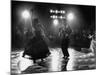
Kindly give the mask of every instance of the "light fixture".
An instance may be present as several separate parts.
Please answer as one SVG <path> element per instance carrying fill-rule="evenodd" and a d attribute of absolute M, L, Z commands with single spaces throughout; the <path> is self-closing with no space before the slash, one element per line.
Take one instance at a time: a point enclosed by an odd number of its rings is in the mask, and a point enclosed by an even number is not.
<path fill-rule="evenodd" d="M 24 10 L 22 13 L 22 18 L 27 19 L 30 17 L 30 12 L 28 10 Z"/>
<path fill-rule="evenodd" d="M 67 19 L 70 21 L 74 19 L 74 14 L 73 13 L 69 13 L 67 16 Z"/>
<path fill-rule="evenodd" d="M 54 26 L 57 26 L 59 23 L 58 19 L 54 19 L 53 22 Z"/>

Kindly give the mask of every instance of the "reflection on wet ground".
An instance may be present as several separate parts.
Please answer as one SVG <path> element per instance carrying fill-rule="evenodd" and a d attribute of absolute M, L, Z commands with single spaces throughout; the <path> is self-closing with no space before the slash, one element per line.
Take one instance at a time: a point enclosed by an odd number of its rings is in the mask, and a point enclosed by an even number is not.
<path fill-rule="evenodd" d="M 50 48 L 50 50 L 51 54 L 46 58 L 43 60 L 45 61 L 37 60 L 37 63 L 35 64 L 34 65 L 33 61 L 26 58 L 23 58 L 22 56 L 23 50 L 19 51 L 15 51 L 11 53 L 11 71 L 12 75 L 14 74 L 15 75 L 16 73 L 29 74 L 36 73 L 47 72 L 62 71 L 77 70 L 84 70 L 91 69 L 95 69 L 96 67 L 95 62 L 96 64 L 95 59 L 96 61 L 95 56 L 93 53 L 88 53 L 88 54 L 80 52 L 77 51 L 71 48 L 68 49 L 70 55 L 69 59 L 66 59 L 66 60 L 62 58 L 63 56 L 62 52 L 60 48 Z"/>

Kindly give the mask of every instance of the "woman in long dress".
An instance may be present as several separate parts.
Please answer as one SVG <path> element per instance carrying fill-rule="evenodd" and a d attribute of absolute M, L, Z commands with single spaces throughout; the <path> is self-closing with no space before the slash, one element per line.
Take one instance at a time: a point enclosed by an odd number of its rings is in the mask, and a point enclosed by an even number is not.
<path fill-rule="evenodd" d="M 32 23 L 32 27 L 35 29 L 31 32 L 26 33 L 28 34 L 32 34 L 32 35 L 29 40 L 25 48 L 25 50 L 23 54 L 23 56 L 27 55 L 31 56 L 31 59 L 34 60 L 34 64 L 35 62 L 35 60 L 40 59 L 42 59 L 46 57 L 50 54 L 48 47 L 43 37 L 45 37 L 45 32 L 44 34 L 43 26 L 40 24 L 39 23 L 38 19 L 34 19 Z"/>

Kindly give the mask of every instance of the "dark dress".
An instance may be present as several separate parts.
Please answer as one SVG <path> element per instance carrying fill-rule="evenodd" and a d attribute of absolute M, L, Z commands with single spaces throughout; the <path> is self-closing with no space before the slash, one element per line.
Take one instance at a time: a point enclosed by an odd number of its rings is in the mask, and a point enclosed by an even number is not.
<path fill-rule="evenodd" d="M 35 32 L 35 36 L 31 39 L 30 39 L 25 48 L 24 54 L 22 55 L 28 55 L 32 57 L 30 58 L 34 60 L 38 59 L 42 59 L 46 57 L 47 57 L 48 54 L 50 54 L 48 47 L 41 34 L 41 32 L 36 30 Z"/>

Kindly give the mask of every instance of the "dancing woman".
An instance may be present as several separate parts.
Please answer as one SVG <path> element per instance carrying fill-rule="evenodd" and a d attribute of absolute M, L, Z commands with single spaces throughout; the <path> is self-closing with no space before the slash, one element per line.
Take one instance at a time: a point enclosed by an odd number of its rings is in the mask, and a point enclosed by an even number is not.
<path fill-rule="evenodd" d="M 23 56 L 27 55 L 31 56 L 31 58 L 34 62 L 35 63 L 37 59 L 39 59 L 43 60 L 43 58 L 47 57 L 50 53 L 47 45 L 44 39 L 45 35 L 43 28 L 44 27 L 40 24 L 38 19 L 34 19 L 32 22 L 32 33 L 31 31 L 32 35 L 29 40 L 25 48 L 25 50 L 23 54 Z M 30 33 L 31 32 L 27 33 L 30 34 Z"/>

